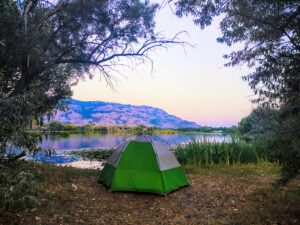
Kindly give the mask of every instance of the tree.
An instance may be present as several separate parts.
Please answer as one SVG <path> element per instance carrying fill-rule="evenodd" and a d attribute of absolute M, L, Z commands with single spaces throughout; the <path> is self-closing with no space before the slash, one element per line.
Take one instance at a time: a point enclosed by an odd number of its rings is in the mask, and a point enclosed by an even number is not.
<path fill-rule="evenodd" d="M 60 0 L 56 1 L 36 0 L 0 0 L 0 137 L 0 153 L 4 153 L 9 147 L 22 147 L 26 149 L 24 137 L 24 131 L 34 119 L 39 120 L 46 115 L 51 116 L 57 109 L 64 109 L 68 102 L 62 100 L 72 95 L 70 87 L 87 74 L 92 78 L 95 69 L 101 72 L 106 81 L 110 83 L 112 70 L 117 70 L 116 66 L 123 63 L 120 58 L 130 58 L 144 60 L 149 58 L 149 52 L 158 47 L 164 47 L 172 43 L 182 43 L 177 41 L 177 35 L 173 38 L 168 40 L 162 39 L 158 34 L 154 33 L 154 16 L 158 6 L 147 1 L 131 0 Z"/>
<path fill-rule="evenodd" d="M 63 130 L 65 131 L 69 131 L 76 130 L 78 127 L 76 125 L 70 124 L 63 124 Z"/>
<path fill-rule="evenodd" d="M 104 126 L 98 126 L 94 129 L 97 131 L 99 131 L 103 134 L 107 134 L 109 130 L 108 127 Z"/>
<path fill-rule="evenodd" d="M 58 121 L 54 120 L 52 122 L 51 120 L 48 124 L 48 127 L 50 131 L 55 131 L 53 132 L 57 131 L 61 131 L 64 130 L 64 124 Z"/>
<path fill-rule="evenodd" d="M 86 124 L 84 127 L 84 131 L 89 132 L 93 131 L 95 129 L 95 125 L 91 124 Z"/>
<path fill-rule="evenodd" d="M 249 142 L 254 141 L 264 141 L 269 140 L 274 138 L 274 135 L 278 128 L 278 111 L 276 110 L 265 107 L 261 107 L 254 109 L 249 115 L 241 120 L 238 125 L 238 130 L 241 135 L 243 139 Z"/>
<path fill-rule="evenodd" d="M 194 19 L 195 24 L 200 26 L 202 29 L 211 24 L 213 18 L 217 16 L 221 17 L 220 27 L 222 32 L 222 36 L 217 41 L 231 46 L 236 43 L 240 43 L 244 45 L 240 50 L 234 51 L 224 57 L 229 60 L 226 66 L 235 66 L 244 63 L 253 68 L 254 72 L 244 75 L 243 79 L 248 82 L 250 86 L 258 97 L 252 101 L 254 102 L 274 108 L 280 109 L 279 126 L 274 140 L 277 144 L 276 150 L 279 160 L 283 166 L 283 183 L 287 183 L 292 178 L 299 174 L 300 167 L 300 73 L 300 2 L 296 0 L 283 1 L 277 0 L 250 0 L 246 1 L 236 0 L 180 0 L 176 1 L 170 1 L 176 6 L 176 14 L 180 17 L 187 15 L 192 15 Z"/>

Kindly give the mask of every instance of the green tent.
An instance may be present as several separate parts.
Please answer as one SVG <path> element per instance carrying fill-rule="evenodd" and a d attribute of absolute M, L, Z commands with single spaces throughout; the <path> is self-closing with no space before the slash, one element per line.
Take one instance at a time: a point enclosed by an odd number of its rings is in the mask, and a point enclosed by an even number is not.
<path fill-rule="evenodd" d="M 99 176 L 99 181 L 106 185 L 111 191 L 129 191 L 150 192 L 164 195 L 182 186 L 188 185 L 189 182 L 185 175 L 183 170 L 173 153 L 163 143 L 155 141 L 148 137 L 136 137 L 135 139 L 124 141 L 112 154 L 105 165 Z"/>

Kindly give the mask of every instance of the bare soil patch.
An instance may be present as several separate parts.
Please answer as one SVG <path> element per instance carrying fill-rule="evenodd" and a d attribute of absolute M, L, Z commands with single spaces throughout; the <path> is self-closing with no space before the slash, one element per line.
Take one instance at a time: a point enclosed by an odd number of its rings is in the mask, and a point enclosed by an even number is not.
<path fill-rule="evenodd" d="M 217 173 L 208 169 L 200 169 L 195 172 L 187 174 L 192 184 L 169 194 L 165 197 L 153 194 L 124 192 L 111 192 L 101 184 L 97 183 L 97 171 L 78 169 L 41 164 L 31 164 L 25 166 L 43 178 L 41 183 L 40 202 L 38 207 L 16 212 L 6 212 L 0 214 L 0 224 L 16 224 L 20 225 L 49 224 L 143 224 L 230 224 L 300 224 L 300 212 L 299 195 L 300 183 L 298 179 L 293 184 L 277 193 L 273 192 L 270 184 L 278 174 L 260 173 L 255 172 L 242 176 L 238 174 L 230 175 L 227 168 L 223 174 L 219 169 Z"/>

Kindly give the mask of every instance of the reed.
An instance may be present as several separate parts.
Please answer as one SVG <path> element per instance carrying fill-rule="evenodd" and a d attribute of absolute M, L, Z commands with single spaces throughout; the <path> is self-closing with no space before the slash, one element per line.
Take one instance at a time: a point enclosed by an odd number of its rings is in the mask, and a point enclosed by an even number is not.
<path fill-rule="evenodd" d="M 248 144 L 237 137 L 232 135 L 231 140 L 227 141 L 219 142 L 213 141 L 209 141 L 204 138 L 198 140 L 192 139 L 189 143 L 183 144 L 177 144 L 175 148 L 175 153 L 177 157 L 179 162 L 183 165 L 201 165 L 205 166 L 208 165 L 221 164 L 230 165 L 250 163 L 254 163 L 269 162 L 273 161 L 273 158 L 266 146 L 262 143 L 256 143 Z"/>

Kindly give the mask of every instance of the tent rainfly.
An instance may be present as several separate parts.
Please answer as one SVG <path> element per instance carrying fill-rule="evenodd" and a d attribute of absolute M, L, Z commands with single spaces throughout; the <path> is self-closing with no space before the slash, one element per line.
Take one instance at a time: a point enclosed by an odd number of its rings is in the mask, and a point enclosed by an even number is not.
<path fill-rule="evenodd" d="M 175 156 L 167 147 L 167 146 L 160 142 L 154 141 L 149 137 L 136 137 L 136 139 L 124 141 L 112 154 L 105 165 L 99 176 L 99 182 L 104 183 L 111 191 L 127 191 L 148 192 L 166 195 L 167 193 L 189 184 L 189 182 Z"/>

